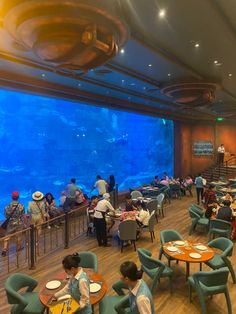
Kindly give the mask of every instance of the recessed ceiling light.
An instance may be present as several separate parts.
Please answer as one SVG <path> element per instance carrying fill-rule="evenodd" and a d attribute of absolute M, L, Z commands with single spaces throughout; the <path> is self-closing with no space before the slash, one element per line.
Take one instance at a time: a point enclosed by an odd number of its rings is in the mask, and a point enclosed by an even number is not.
<path fill-rule="evenodd" d="M 214 64 L 217 64 L 219 62 L 216 60 L 215 59 Z"/>
<path fill-rule="evenodd" d="M 165 9 L 161 9 L 159 12 L 159 17 L 161 18 L 165 17 L 166 13 L 166 10 Z"/>
<path fill-rule="evenodd" d="M 143 87 L 143 90 L 146 90 L 146 87 Z"/>
<path fill-rule="evenodd" d="M 227 76 L 232 77 L 232 73 L 228 73 L 230 74 Z"/>
<path fill-rule="evenodd" d="M 195 43 L 195 48 L 197 48 L 201 45 L 199 43 Z"/>
<path fill-rule="evenodd" d="M 80 83 L 79 82 L 78 87 L 81 87 L 82 84 Z"/>
<path fill-rule="evenodd" d="M 152 67 L 152 64 L 147 65 L 150 67 Z"/>
<path fill-rule="evenodd" d="M 124 54 L 125 52 L 126 51 L 122 48 L 120 51 L 120 53 Z"/>
<path fill-rule="evenodd" d="M 40 75 L 43 77 L 47 76 L 43 73 L 43 74 Z"/>
<path fill-rule="evenodd" d="M 171 75 L 171 73 L 168 73 L 168 77 L 172 76 Z"/>
<path fill-rule="evenodd" d="M 124 81 L 126 80 L 122 79 L 122 83 L 126 82 Z"/>

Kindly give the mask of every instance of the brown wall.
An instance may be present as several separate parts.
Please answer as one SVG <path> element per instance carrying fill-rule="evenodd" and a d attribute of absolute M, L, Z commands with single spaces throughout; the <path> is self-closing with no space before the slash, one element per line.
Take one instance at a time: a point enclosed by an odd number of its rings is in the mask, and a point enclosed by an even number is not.
<path fill-rule="evenodd" d="M 216 155 L 217 147 L 222 143 L 224 144 L 226 151 L 232 153 L 236 154 L 236 125 L 232 125 L 223 123 L 207 124 L 206 123 L 192 124 L 179 122 L 175 122 L 175 166 L 175 176 L 185 176 L 189 174 L 195 175 L 200 172 L 214 164 L 216 161 Z M 192 150 L 193 142 L 201 140 L 207 140 L 212 141 L 215 151 L 215 156 L 198 157 L 192 154 Z"/>

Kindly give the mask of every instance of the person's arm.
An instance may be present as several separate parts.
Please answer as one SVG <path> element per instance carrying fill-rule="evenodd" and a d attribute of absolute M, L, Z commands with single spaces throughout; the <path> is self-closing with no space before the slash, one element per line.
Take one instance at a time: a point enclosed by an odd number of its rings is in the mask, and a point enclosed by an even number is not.
<path fill-rule="evenodd" d="M 137 306 L 140 314 L 152 314 L 152 311 L 150 302 L 149 298 L 148 298 L 144 295 L 140 295 L 137 299 Z"/>
<path fill-rule="evenodd" d="M 80 309 L 81 309 L 89 305 L 90 304 L 89 291 L 89 287 L 86 279 L 81 279 L 79 282 L 79 288 L 81 296 L 80 299 L 79 306 L 80 304 Z"/>
<path fill-rule="evenodd" d="M 65 287 L 56 293 L 55 293 L 54 297 L 57 299 L 62 296 L 67 295 L 65 294 L 70 294 L 69 283 L 65 286 Z"/>
<path fill-rule="evenodd" d="M 111 211 L 115 212 L 115 210 L 111 204 L 111 203 L 107 201 L 107 205 L 106 203 L 107 209 L 109 209 L 109 211 Z"/>

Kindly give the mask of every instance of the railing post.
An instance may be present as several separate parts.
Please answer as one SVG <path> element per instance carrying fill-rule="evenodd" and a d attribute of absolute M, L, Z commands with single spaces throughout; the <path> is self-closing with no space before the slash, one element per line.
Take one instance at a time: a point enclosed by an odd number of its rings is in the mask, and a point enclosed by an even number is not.
<path fill-rule="evenodd" d="M 30 248 L 30 268 L 31 270 L 36 268 L 35 257 L 35 246 L 36 244 L 35 239 L 36 241 L 35 236 L 35 227 L 32 223 L 32 225 L 30 225 L 30 244 L 29 242 Z"/>
<path fill-rule="evenodd" d="M 65 243 L 64 247 L 65 249 L 69 248 L 69 215 L 67 211 L 65 213 L 65 227 L 64 232 L 65 230 L 64 239 L 64 245 Z"/>

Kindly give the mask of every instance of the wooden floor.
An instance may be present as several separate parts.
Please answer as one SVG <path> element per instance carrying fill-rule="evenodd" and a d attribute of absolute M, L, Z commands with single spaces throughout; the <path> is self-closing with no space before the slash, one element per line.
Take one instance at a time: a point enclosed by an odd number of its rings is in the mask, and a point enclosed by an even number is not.
<path fill-rule="evenodd" d="M 99 271 L 106 279 L 109 287 L 108 294 L 113 294 L 111 287 L 112 284 L 119 279 L 119 267 L 121 263 L 127 260 L 131 260 L 138 263 L 137 253 L 133 251 L 133 247 L 129 246 L 124 249 L 122 254 L 115 240 L 112 241 L 112 247 L 98 247 L 95 237 L 86 237 L 85 235 L 78 238 L 67 251 L 61 249 L 55 252 L 47 258 L 39 261 L 36 270 L 31 271 L 27 269 L 24 272 L 35 278 L 39 283 L 37 291 L 41 288 L 51 273 L 61 270 L 61 260 L 66 255 L 78 251 L 92 251 L 97 254 L 99 263 Z M 172 263 L 174 272 L 173 281 L 173 292 L 171 296 L 167 279 L 162 279 L 160 284 L 155 293 L 154 298 L 156 312 L 163 314 L 201 313 L 198 299 L 195 294 L 191 305 L 188 300 L 188 287 L 185 281 L 185 264 L 180 262 L 179 265 Z M 169 229 L 174 229 L 181 233 L 187 239 L 195 241 L 207 242 L 207 237 L 204 229 L 200 229 L 189 237 L 188 233 L 190 222 L 188 215 L 188 206 L 195 201 L 195 198 L 185 197 L 180 200 L 173 200 L 170 205 L 165 205 L 165 219 L 160 219 L 155 228 L 156 238 L 152 244 L 148 233 L 137 242 L 137 247 L 146 248 L 152 251 L 154 257 L 158 257 L 160 243 L 159 236 L 160 230 Z M 217 295 L 207 301 L 208 313 L 220 314 L 227 313 L 227 309 L 225 299 L 223 295 Z M 0 313 L 10 313 L 10 308 L 7 302 L 4 290 L 4 281 L 5 275 L 1 273 L 0 290 Z M 233 313 L 236 313 L 236 285 L 233 284 L 230 276 L 228 284 L 233 309 Z M 235 271 L 236 269 L 236 247 L 231 258 Z M 198 270 L 198 265 L 191 264 L 191 273 Z M 205 264 L 202 270 L 210 270 Z M 144 279 L 149 282 L 148 278 L 144 274 Z M 98 307 L 95 307 L 95 313 L 98 313 Z M 162 260 L 165 261 L 165 256 Z"/>

